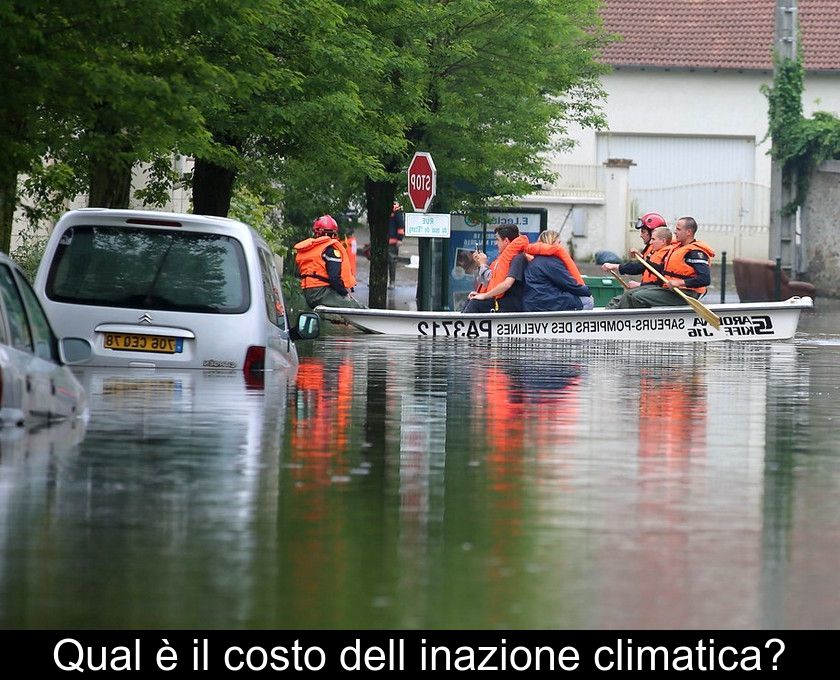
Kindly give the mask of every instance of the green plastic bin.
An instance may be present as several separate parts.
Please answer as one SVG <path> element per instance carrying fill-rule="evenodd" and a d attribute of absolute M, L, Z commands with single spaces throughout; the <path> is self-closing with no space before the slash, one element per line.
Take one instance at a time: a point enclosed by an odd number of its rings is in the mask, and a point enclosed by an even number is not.
<path fill-rule="evenodd" d="M 608 275 L 604 277 L 587 275 L 582 278 L 593 294 L 595 307 L 605 307 L 614 296 L 621 295 L 624 290 L 618 281 Z"/>

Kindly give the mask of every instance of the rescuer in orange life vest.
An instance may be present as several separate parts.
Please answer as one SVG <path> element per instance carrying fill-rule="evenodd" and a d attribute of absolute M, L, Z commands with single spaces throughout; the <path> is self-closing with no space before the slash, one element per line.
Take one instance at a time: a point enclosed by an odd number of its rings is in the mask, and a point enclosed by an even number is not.
<path fill-rule="evenodd" d="M 342 242 L 349 257 L 350 267 L 352 275 L 355 277 L 357 272 L 357 255 L 358 249 L 357 244 L 357 240 L 354 234 L 354 230 L 352 226 L 348 226 L 346 233 L 342 240 Z"/>
<path fill-rule="evenodd" d="M 314 237 L 306 239 L 294 245 L 298 274 L 307 304 L 313 309 L 319 305 L 339 307 L 365 308 L 350 294 L 357 282 L 351 271 L 350 259 L 344 247 L 338 239 L 338 225 L 330 215 L 323 215 L 313 222 Z"/>
<path fill-rule="evenodd" d="M 396 280 L 396 266 L 399 255 L 399 249 L 405 235 L 405 214 L 400 203 L 395 201 L 392 206 L 392 211 L 388 223 L 388 289 L 394 289 Z"/>
<path fill-rule="evenodd" d="M 685 294 L 696 299 L 703 295 L 711 281 L 710 263 L 715 254 L 711 247 L 695 238 L 697 224 L 693 217 L 682 217 L 677 221 L 674 232 L 675 243 L 668 249 L 662 264 L 662 273 L 669 280 L 667 285 L 644 285 L 629 292 L 623 296 L 622 308 L 645 308 L 661 306 L 680 306 L 688 303 L 672 289 L 678 288 Z"/>

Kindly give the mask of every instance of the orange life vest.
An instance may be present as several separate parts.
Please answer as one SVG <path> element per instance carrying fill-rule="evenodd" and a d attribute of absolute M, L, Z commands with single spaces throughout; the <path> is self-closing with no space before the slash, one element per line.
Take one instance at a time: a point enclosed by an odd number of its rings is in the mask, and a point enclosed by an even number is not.
<path fill-rule="evenodd" d="M 558 243 L 551 244 L 540 242 L 530 243 L 525 247 L 525 252 L 530 255 L 552 256 L 560 259 L 576 282 L 581 285 L 585 285 L 584 280 L 576 264 L 567 249 Z"/>
<path fill-rule="evenodd" d="M 677 244 L 671 247 L 665 261 L 665 276 L 669 276 L 673 278 L 686 279 L 695 275 L 695 269 L 685 261 L 687 254 L 694 250 L 699 250 L 704 252 L 708 255 L 710 265 L 715 253 L 711 247 L 700 241 L 695 240 L 685 245 Z M 695 288 L 686 288 L 686 290 L 692 290 L 701 295 L 706 292 L 706 287 L 697 287 Z"/>
<path fill-rule="evenodd" d="M 356 280 L 351 270 L 350 259 L 343 245 L 335 238 L 328 236 L 322 236 L 315 238 L 308 238 L 294 245 L 296 252 L 296 261 L 302 289 L 329 286 L 329 279 L 325 262 L 322 256 L 325 249 L 332 244 L 341 254 L 341 278 L 344 285 L 348 290 L 356 286 Z"/>
<path fill-rule="evenodd" d="M 346 235 L 343 240 L 343 244 L 349 257 L 351 274 L 355 277 L 357 270 L 357 241 L 354 235 Z"/>
<path fill-rule="evenodd" d="M 491 278 L 487 285 L 482 287 L 482 292 L 491 290 L 504 281 L 508 275 L 512 261 L 518 254 L 522 253 L 529 242 L 526 236 L 521 235 L 511 241 L 508 245 L 490 265 L 491 273 Z M 504 294 L 494 296 L 495 299 L 500 299 Z"/>
<path fill-rule="evenodd" d="M 673 247 L 672 245 L 666 245 L 646 257 L 647 261 L 653 265 L 662 265 Z M 654 274 L 646 268 L 642 274 L 641 283 L 644 285 L 651 284 L 662 285 L 662 281 Z M 661 271 L 660 267 L 657 268 Z"/>

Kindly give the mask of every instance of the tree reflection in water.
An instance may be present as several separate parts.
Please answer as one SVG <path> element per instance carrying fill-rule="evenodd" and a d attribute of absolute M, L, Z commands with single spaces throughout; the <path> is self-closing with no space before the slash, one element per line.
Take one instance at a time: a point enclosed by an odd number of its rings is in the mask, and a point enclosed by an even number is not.
<path fill-rule="evenodd" d="M 52 282 L 51 296 L 60 301 L 97 305 L 105 304 L 133 308 L 230 313 L 238 313 L 247 309 L 249 299 L 247 278 L 241 244 L 229 237 L 219 235 L 129 228 L 77 226 L 67 231 L 57 251 Z"/>

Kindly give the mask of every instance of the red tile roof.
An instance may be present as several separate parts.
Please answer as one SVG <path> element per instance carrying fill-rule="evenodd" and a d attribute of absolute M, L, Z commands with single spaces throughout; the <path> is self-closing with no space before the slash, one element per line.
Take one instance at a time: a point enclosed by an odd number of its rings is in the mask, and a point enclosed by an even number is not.
<path fill-rule="evenodd" d="M 606 47 L 603 52 L 604 61 L 616 67 L 636 66 L 641 67 L 754 70 L 773 70 L 772 62 L 776 0 L 602 0 L 601 14 L 607 31 L 621 35 L 624 39 Z M 840 0 L 799 0 L 798 9 L 806 70 L 819 70 L 840 71 Z"/>

